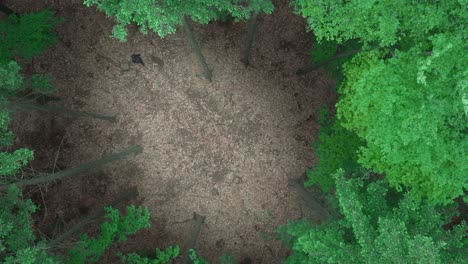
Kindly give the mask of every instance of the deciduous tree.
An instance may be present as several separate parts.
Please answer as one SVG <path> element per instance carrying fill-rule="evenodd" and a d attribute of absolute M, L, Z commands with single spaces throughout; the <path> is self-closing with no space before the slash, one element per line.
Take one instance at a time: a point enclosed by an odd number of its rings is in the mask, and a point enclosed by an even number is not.
<path fill-rule="evenodd" d="M 448 222 L 451 215 L 455 213 L 455 207 L 436 207 L 425 201 L 414 200 L 410 194 L 398 195 L 382 179 L 371 183 L 367 176 L 361 178 L 345 179 L 343 170 L 338 170 L 333 177 L 336 182 L 336 197 L 342 217 L 329 219 L 325 224 L 314 226 L 305 220 L 291 221 L 285 226 L 281 226 L 278 231 L 278 238 L 285 242 L 294 252 L 284 263 L 415 263 L 463 263 L 468 252 L 467 235 L 467 223 L 463 222 L 451 231 L 443 230 L 442 225 Z"/>
<path fill-rule="evenodd" d="M 468 162 L 466 154 L 468 147 L 468 140 L 466 136 L 467 126 L 466 104 L 461 100 L 467 93 L 467 83 L 468 73 L 465 68 L 468 62 L 465 52 L 468 47 L 462 37 L 442 34 L 431 37 L 434 47 L 430 56 L 421 55 L 417 49 L 402 52 L 396 51 L 393 57 L 386 60 L 382 59 L 382 54 L 378 52 L 361 53 L 345 66 L 346 81 L 339 90 L 344 96 L 337 105 L 338 115 L 343 121 L 343 126 L 355 132 L 367 142 L 367 146 L 360 149 L 359 162 L 379 173 L 386 173 L 386 179 L 395 187 L 407 186 L 413 189 L 412 193 L 418 197 L 427 197 L 434 203 L 451 203 L 453 199 L 463 194 L 468 188 Z"/>
<path fill-rule="evenodd" d="M 457 0 L 439 1 L 323 1 L 293 0 L 295 11 L 304 16 L 318 41 L 335 41 L 338 45 L 350 41 L 357 41 L 363 46 L 360 52 L 344 65 L 344 82 L 339 86 L 340 100 L 337 106 L 338 117 L 343 127 L 354 132 L 366 142 L 366 146 L 361 147 L 358 160 L 360 164 L 379 173 L 385 173 L 386 178 L 391 185 L 398 188 L 410 187 L 415 198 L 427 197 L 435 204 L 448 204 L 468 190 L 468 161 L 464 152 L 468 148 L 467 129 L 467 80 L 468 74 L 466 70 L 467 58 L 463 53 L 466 49 L 467 5 Z"/>
<path fill-rule="evenodd" d="M 328 192 L 334 189 L 334 181 L 330 175 L 340 168 L 345 168 L 346 172 L 351 174 L 359 171 L 360 167 L 357 161 L 357 150 L 364 145 L 364 141 L 358 137 L 355 133 L 344 128 L 339 121 L 325 106 L 319 110 L 319 120 L 320 128 L 317 140 L 312 144 L 314 152 L 318 159 L 317 164 L 312 168 L 306 170 L 308 181 L 305 182 L 305 186 L 309 187 L 317 183 L 324 192 Z"/>

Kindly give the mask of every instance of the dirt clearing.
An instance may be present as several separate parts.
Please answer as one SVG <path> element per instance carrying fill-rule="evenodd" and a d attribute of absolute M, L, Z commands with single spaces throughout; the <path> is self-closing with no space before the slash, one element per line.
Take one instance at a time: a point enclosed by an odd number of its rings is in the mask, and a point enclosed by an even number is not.
<path fill-rule="evenodd" d="M 206 216 L 196 247 L 199 254 L 212 263 L 224 252 L 229 252 L 241 260 L 247 257 L 254 263 L 279 263 L 287 255 L 287 248 L 272 237 L 279 224 L 308 215 L 305 204 L 297 193 L 288 186 L 288 181 L 300 177 L 306 168 L 315 162 L 310 152 L 310 141 L 317 135 L 316 110 L 323 104 L 333 104 L 337 98 L 325 73 L 320 71 L 299 77 L 294 72 L 309 62 L 310 36 L 305 30 L 305 21 L 292 13 L 287 1 L 274 1 L 275 11 L 271 16 L 260 14 L 251 57 L 252 67 L 246 67 L 239 61 L 241 48 L 246 36 L 246 23 L 211 23 L 203 27 L 192 22 L 195 34 L 209 65 L 214 69 L 211 83 L 202 78 L 200 69 L 183 30 L 162 39 L 151 33 L 145 37 L 131 26 L 127 43 L 122 43 L 110 37 L 113 21 L 94 9 L 65 1 L 48 5 L 66 20 L 57 29 L 59 42 L 31 63 L 21 63 L 25 71 L 52 74 L 60 101 L 51 103 L 83 111 L 118 114 L 117 122 L 58 117 L 41 113 L 16 114 L 23 122 L 14 124 L 14 131 L 20 140 L 36 151 L 37 160 L 51 160 L 61 144 L 58 161 L 64 167 L 73 166 L 134 145 L 142 145 L 144 152 L 128 161 L 108 166 L 104 169 L 49 188 L 48 199 L 44 199 L 49 215 L 58 210 L 71 211 L 73 207 L 98 208 L 120 191 L 135 185 L 139 191 L 139 201 L 151 211 L 153 228 L 133 237 L 125 246 L 114 246 L 110 253 L 171 245 L 185 246 L 193 223 L 193 213 Z M 24 0 L 4 2 L 18 12 L 37 10 L 45 4 Z M 131 63 L 131 54 L 140 54 L 145 65 Z M 113 262 L 109 253 L 101 263 Z M 44 222 L 53 217 L 44 215 Z M 311 218 L 321 217 L 312 213 Z"/>

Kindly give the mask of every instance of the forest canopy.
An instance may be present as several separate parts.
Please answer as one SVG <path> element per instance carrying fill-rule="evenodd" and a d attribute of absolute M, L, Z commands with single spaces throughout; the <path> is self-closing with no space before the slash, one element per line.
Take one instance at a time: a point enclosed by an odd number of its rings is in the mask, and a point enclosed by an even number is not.
<path fill-rule="evenodd" d="M 328 203 L 328 216 L 320 225 L 305 219 L 293 219 L 278 228 L 276 235 L 292 252 L 283 263 L 462 263 L 468 255 L 467 224 L 458 205 L 466 205 L 468 186 L 467 126 L 468 113 L 467 0 L 432 1 L 376 0 L 291 0 L 294 12 L 305 18 L 314 44 L 310 57 L 316 64 L 332 70 L 339 99 L 334 107 L 321 108 L 318 120 L 320 131 L 312 147 L 318 159 L 317 165 L 307 169 L 305 187 L 319 186 Z M 3 263 L 96 263 L 112 244 L 123 242 L 142 229 L 151 228 L 148 208 L 129 205 L 123 214 L 111 206 L 103 207 L 101 214 L 103 218 L 95 237 L 82 233 L 72 245 L 61 251 L 53 246 L 62 242 L 41 236 L 35 232 L 33 215 L 39 208 L 22 188 L 59 180 L 66 181 L 65 177 L 143 152 L 143 147 L 135 146 L 79 166 L 44 175 L 27 175 L 22 169 L 34 159 L 34 151 L 27 148 L 12 148 L 15 136 L 10 130 L 11 114 L 27 97 L 27 103 L 54 92 L 51 76 L 46 74 L 25 75 L 20 66 L 21 59 L 28 61 L 53 46 L 58 37 L 53 29 L 62 22 L 48 8 L 35 12 L 19 14 L 8 11 L 8 16 L 0 24 L 0 258 Z M 238 22 L 256 17 L 261 12 L 272 14 L 274 5 L 269 0 L 220 0 L 160 1 L 84 0 L 84 6 L 96 8 L 117 21 L 112 32 L 116 40 L 125 41 L 127 36 L 126 26 L 134 22 L 144 34 L 150 29 L 162 37 L 175 32 L 178 26 L 183 26 L 207 76 L 211 81 L 211 72 L 190 29 L 187 19 L 203 24 L 229 16 Z M 151 257 L 135 253 L 117 254 L 122 263 L 168 263 L 182 254 L 178 246 L 169 246 L 164 250 L 156 249 Z M 194 263 L 208 263 L 190 248 L 184 256 Z M 255 23 L 253 18 L 248 25 L 251 48 Z M 226 253 L 220 263 L 235 263 L 235 258 Z M 196 237 L 204 220 L 201 215 L 198 222 Z M 79 116 L 93 115 L 68 111 Z M 115 119 L 101 116 L 101 119 L 110 121 Z M 248 55 L 244 64 L 248 66 Z"/>
<path fill-rule="evenodd" d="M 121 41 L 125 41 L 127 34 L 125 27 L 132 22 L 136 24 L 142 33 L 146 34 L 148 30 L 152 30 L 162 37 L 175 33 L 177 26 L 182 25 L 184 18 L 188 17 L 201 24 L 206 24 L 211 21 L 219 19 L 226 15 L 230 15 L 237 21 L 248 19 L 252 12 L 264 11 L 266 13 L 270 13 L 274 10 L 271 1 L 259 0 L 249 1 L 248 5 L 245 5 L 245 1 L 237 0 L 223 0 L 219 1 L 207 0 L 176 1 L 172 0 L 158 1 L 152 0 L 143 2 L 131 1 L 85 0 L 84 4 L 89 7 L 94 5 L 109 16 L 116 18 L 117 22 L 113 29 L 113 36 Z"/>
<path fill-rule="evenodd" d="M 344 80 L 338 88 L 340 99 L 336 106 L 337 116 L 343 127 L 357 134 L 367 144 L 359 148 L 358 162 L 363 166 L 378 173 L 385 173 L 385 179 L 396 189 L 410 188 L 415 197 L 428 199 L 435 204 L 448 204 L 468 190 L 468 163 L 466 152 L 468 147 L 467 130 L 467 80 L 468 76 L 466 51 L 468 47 L 467 37 L 467 4 L 457 0 L 445 1 L 321 1 L 293 0 L 295 12 L 305 17 L 318 42 L 324 41 L 340 43 L 352 40 L 360 42 L 363 46 L 361 51 L 346 62 L 343 67 Z"/>
<path fill-rule="evenodd" d="M 323 191 L 330 192 L 329 198 L 332 214 L 321 226 L 304 219 L 292 221 L 278 229 L 278 237 L 295 252 L 284 263 L 462 263 L 468 255 L 466 215 L 456 209 L 454 198 L 464 197 L 466 203 L 468 187 L 467 130 L 468 109 L 467 34 L 467 1 L 323 1 L 293 0 L 294 11 L 307 19 L 308 28 L 314 32 L 315 51 L 311 53 L 313 60 L 337 63 L 337 57 L 343 65 L 333 69 L 342 69 L 343 79 L 338 86 L 339 99 L 336 105 L 336 120 L 321 123 L 319 137 L 313 146 L 319 159 L 318 164 L 308 170 L 308 185 L 319 184 Z M 361 49 L 343 56 L 335 55 L 337 45 L 346 45 L 349 41 L 361 43 Z M 348 166 L 357 160 L 359 166 Z M 362 142 L 353 138 L 354 133 Z M 452 228 L 442 229 L 449 224 Z"/>

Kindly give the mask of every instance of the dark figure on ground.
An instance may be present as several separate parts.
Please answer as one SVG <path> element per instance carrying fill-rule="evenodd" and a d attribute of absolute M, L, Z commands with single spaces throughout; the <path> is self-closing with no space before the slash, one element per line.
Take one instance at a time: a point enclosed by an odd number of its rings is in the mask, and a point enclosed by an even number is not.
<path fill-rule="evenodd" d="M 140 64 L 144 66 L 146 65 L 144 63 L 140 56 L 142 54 L 132 54 L 131 57 L 132 63 L 136 64 Z"/>

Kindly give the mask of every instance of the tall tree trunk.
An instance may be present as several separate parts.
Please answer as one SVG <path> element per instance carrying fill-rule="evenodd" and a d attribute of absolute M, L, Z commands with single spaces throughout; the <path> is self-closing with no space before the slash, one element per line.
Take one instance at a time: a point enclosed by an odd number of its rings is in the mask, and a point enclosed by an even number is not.
<path fill-rule="evenodd" d="M 304 180 L 303 182 L 304 177 L 306 177 L 305 173 L 303 173 L 302 178 L 294 179 L 296 180 L 291 180 L 288 185 L 292 188 L 296 190 L 301 197 L 307 204 L 309 209 L 314 210 L 314 212 L 320 211 L 315 215 L 320 219 L 323 220 L 327 219 L 330 212 L 323 206 L 317 201 L 313 194 L 308 191 L 304 186 Z"/>
<path fill-rule="evenodd" d="M 10 185 L 15 185 L 19 188 L 31 185 L 46 183 L 65 178 L 94 168 L 99 167 L 111 162 L 127 158 L 128 155 L 133 154 L 138 154 L 142 152 L 143 148 L 140 146 L 133 146 L 118 153 L 117 153 L 106 156 L 98 160 L 83 164 L 76 167 L 64 170 L 56 173 L 50 174 L 44 176 L 26 180 L 24 180 L 14 183 L 0 186 L 0 191 L 7 189 Z"/>
<path fill-rule="evenodd" d="M 203 76 L 208 80 L 211 82 L 212 78 L 212 71 L 207 64 L 205 59 L 197 42 L 196 41 L 192 31 L 186 17 L 183 17 L 182 20 L 183 27 L 191 44 L 192 48 L 195 53 L 197 57 L 198 61 L 203 69 Z"/>
<path fill-rule="evenodd" d="M 341 58 L 350 56 L 355 54 L 361 51 L 361 49 L 355 49 L 357 50 L 353 50 L 339 54 L 336 55 L 326 60 L 316 64 L 315 63 L 311 63 L 311 64 L 303 68 L 299 69 L 296 73 L 298 75 L 304 75 L 311 72 L 312 71 L 317 70 L 317 69 L 330 63 Z"/>
<path fill-rule="evenodd" d="M 186 253 L 183 257 L 183 259 L 182 263 L 187 264 L 191 263 L 189 259 L 189 249 L 193 249 L 195 246 L 198 239 L 199 234 L 201 230 L 201 227 L 205 220 L 205 216 L 200 215 L 196 213 L 194 213 L 194 218 L 195 222 L 191 232 L 188 244 L 188 248 Z"/>
<path fill-rule="evenodd" d="M 0 11 L 6 14 L 6 15 L 10 15 L 15 14 L 17 15 L 14 11 L 3 4 L 0 3 Z"/>
<path fill-rule="evenodd" d="M 252 16 L 250 18 L 248 24 L 248 30 L 247 41 L 246 45 L 242 51 L 241 56 L 241 62 L 246 66 L 250 65 L 250 61 L 249 61 L 255 32 L 256 30 L 256 22 L 258 14 L 258 12 L 254 12 Z"/>
<path fill-rule="evenodd" d="M 117 116 L 111 116 L 97 113 L 89 112 L 83 112 L 70 110 L 62 107 L 51 106 L 47 106 L 34 104 L 14 102 L 10 102 L 7 107 L 13 110 L 19 109 L 30 110 L 35 110 L 44 111 L 62 114 L 69 116 L 79 117 L 92 118 L 104 120 L 112 122 L 115 122 Z"/>
<path fill-rule="evenodd" d="M 137 189 L 134 187 L 121 194 L 110 204 L 104 207 L 93 213 L 87 215 L 81 218 L 78 224 L 73 225 L 72 227 L 53 240 L 46 244 L 50 248 L 59 245 L 63 241 L 64 241 L 70 237 L 75 233 L 79 231 L 85 226 L 93 221 L 93 220 L 98 219 L 104 216 L 106 212 L 105 212 L 104 208 L 109 206 L 114 207 L 126 200 L 132 197 L 137 197 L 138 193 Z"/>

